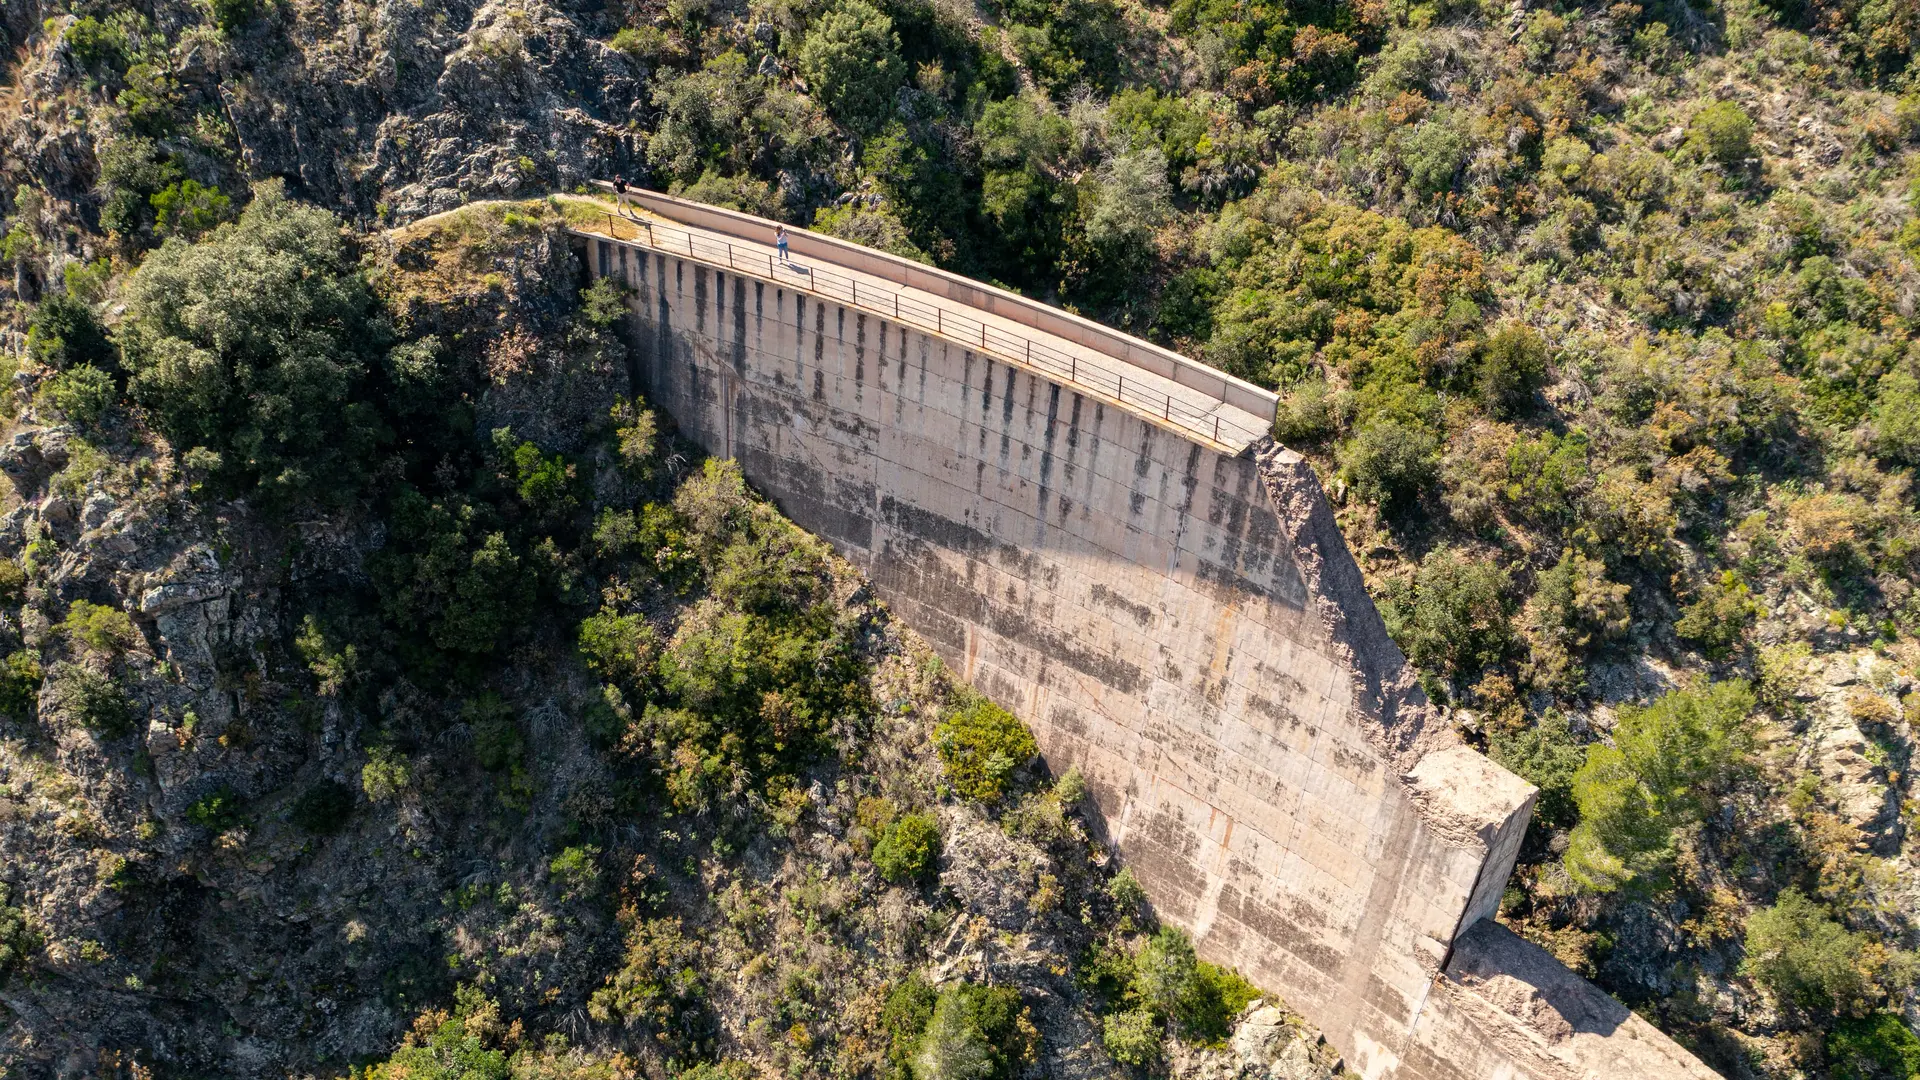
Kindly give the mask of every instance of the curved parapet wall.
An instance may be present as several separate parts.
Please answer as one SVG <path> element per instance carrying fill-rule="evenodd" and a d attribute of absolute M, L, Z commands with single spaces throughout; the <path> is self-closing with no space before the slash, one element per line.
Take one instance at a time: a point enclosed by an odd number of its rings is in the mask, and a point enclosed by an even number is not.
<path fill-rule="evenodd" d="M 1236 966 L 1310 1018 L 1368 1080 L 1713 1076 L 1677 1046 L 1536 949 L 1490 922 L 1525 830 L 1533 789 L 1464 746 L 1432 713 L 1383 627 L 1308 464 L 1266 439 L 1237 452 L 1131 405 L 782 281 L 586 232 L 580 233 L 590 273 L 619 276 L 631 287 L 640 380 L 686 435 L 731 458 L 792 517 L 860 564 L 895 611 L 976 687 L 1029 721 L 1051 765 L 1083 769 L 1109 833 L 1167 921 L 1190 928 L 1203 955 Z"/>

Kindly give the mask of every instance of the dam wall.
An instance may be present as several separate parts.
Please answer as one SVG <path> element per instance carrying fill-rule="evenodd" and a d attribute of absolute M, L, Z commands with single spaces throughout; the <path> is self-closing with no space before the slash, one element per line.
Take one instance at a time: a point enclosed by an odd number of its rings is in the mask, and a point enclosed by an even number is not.
<path fill-rule="evenodd" d="M 1166 921 L 1190 929 L 1203 957 L 1234 966 L 1313 1021 L 1367 1080 L 1463 1080 L 1712 1077 L 1676 1044 L 1492 920 L 1530 816 L 1534 789 L 1465 746 L 1426 702 L 1375 610 L 1309 464 L 1265 437 L 1224 441 L 952 336 L 886 317 L 873 301 L 826 298 L 769 262 L 766 274 L 658 248 L 651 231 L 617 241 L 583 226 L 577 240 L 590 275 L 618 277 L 630 289 L 638 381 L 689 437 L 730 458 L 789 515 L 861 567 L 899 618 L 922 635 L 967 681 L 1029 723 L 1051 768 L 1081 768 L 1108 833 Z M 770 237 L 772 224 L 658 197 L 652 208 L 690 227 Z M 795 233 L 795 257 L 851 259 L 820 238 Z M 856 248 L 899 282 L 926 269 Z M 999 293 L 999 314 L 1035 303 Z M 1263 403 L 1222 382 L 1242 410 Z M 1045 308 L 1020 324 L 1049 334 Z"/>

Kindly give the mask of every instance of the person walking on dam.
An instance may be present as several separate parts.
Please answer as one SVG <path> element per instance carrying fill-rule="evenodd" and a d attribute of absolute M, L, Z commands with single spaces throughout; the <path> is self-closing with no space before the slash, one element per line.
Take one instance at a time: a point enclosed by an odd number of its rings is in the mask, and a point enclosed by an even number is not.
<path fill-rule="evenodd" d="M 784 225 L 778 225 L 775 238 L 779 261 L 783 264 L 788 263 L 788 236 Z"/>

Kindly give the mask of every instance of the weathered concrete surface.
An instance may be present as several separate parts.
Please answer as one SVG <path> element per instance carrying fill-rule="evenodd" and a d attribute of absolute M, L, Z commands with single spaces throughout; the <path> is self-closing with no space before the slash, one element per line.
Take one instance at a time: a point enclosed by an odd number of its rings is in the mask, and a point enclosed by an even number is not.
<path fill-rule="evenodd" d="M 1708 1077 L 1714 1074 L 1591 987 L 1490 923 L 1532 807 L 1533 789 L 1465 747 L 1434 715 L 1380 621 L 1308 463 L 1267 441 L 1237 455 L 1202 445 L 1149 418 L 943 339 L 765 280 L 587 235 L 586 263 L 631 285 L 643 381 L 650 396 L 713 453 L 730 456 L 791 516 L 861 565 L 894 609 L 976 686 L 1030 722 L 1051 764 L 1083 768 L 1111 834 L 1165 919 L 1193 930 L 1203 955 L 1235 965 L 1315 1022 L 1368 1080 L 1443 1080 Z"/>

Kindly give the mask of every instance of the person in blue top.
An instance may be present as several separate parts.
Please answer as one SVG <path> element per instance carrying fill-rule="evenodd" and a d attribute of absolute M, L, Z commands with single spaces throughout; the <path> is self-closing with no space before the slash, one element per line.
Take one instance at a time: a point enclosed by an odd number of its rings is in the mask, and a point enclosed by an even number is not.
<path fill-rule="evenodd" d="M 788 237 L 784 225 L 778 225 L 776 231 L 776 244 L 780 262 L 784 264 L 788 262 Z"/>

